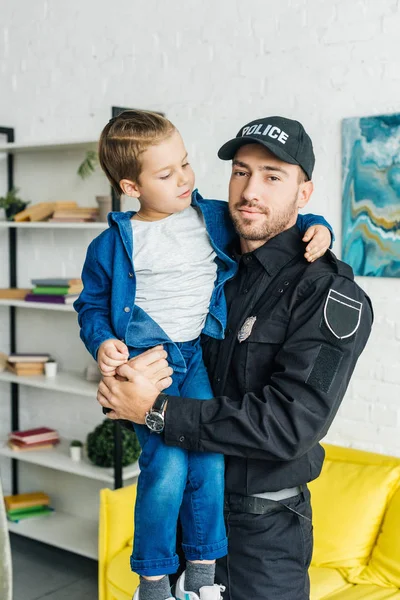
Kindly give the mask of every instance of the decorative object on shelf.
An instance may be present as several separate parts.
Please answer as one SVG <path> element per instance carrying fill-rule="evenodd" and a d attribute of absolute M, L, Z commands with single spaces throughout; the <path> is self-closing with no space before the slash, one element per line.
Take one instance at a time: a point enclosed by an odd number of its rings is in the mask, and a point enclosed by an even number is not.
<path fill-rule="evenodd" d="M 71 440 L 69 451 L 70 449 L 70 456 L 73 461 L 77 462 L 81 461 L 82 457 L 82 451 L 83 445 L 81 441 L 77 440 L 73 440 L 72 442 Z"/>
<path fill-rule="evenodd" d="M 107 222 L 107 216 L 110 211 L 111 213 L 112 207 L 112 199 L 111 195 L 103 195 L 101 196 L 96 196 L 96 200 L 99 206 L 99 221 L 103 222 Z"/>
<path fill-rule="evenodd" d="M 98 153 L 93 150 L 87 150 L 86 154 L 84 159 L 78 168 L 77 173 L 82 179 L 88 178 L 95 170 L 99 162 Z"/>
<path fill-rule="evenodd" d="M 45 364 L 44 362 L 44 368 L 45 376 L 48 377 L 53 377 L 57 376 L 58 364 L 55 359 L 50 358 Z"/>
<path fill-rule="evenodd" d="M 114 421 L 106 419 L 92 431 L 87 437 L 87 452 L 89 460 L 95 465 L 103 467 L 114 467 Z M 122 444 L 122 466 L 127 466 L 137 461 L 141 451 L 139 442 L 132 426 L 132 431 L 125 428 L 121 428 Z"/>
<path fill-rule="evenodd" d="M 19 189 L 17 188 L 13 188 L 4 196 L 0 196 L 0 208 L 4 208 L 7 220 L 13 220 L 14 216 L 26 208 L 30 203 L 29 201 L 25 201 L 17 196 Z"/>

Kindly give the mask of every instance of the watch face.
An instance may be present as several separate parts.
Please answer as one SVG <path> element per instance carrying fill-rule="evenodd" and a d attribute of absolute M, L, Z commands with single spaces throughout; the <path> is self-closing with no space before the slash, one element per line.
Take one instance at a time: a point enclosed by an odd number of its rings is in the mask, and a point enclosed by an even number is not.
<path fill-rule="evenodd" d="M 164 416 L 161 414 L 157 412 L 149 412 L 151 413 L 147 413 L 145 418 L 145 422 L 148 428 L 152 431 L 158 433 L 162 432 L 164 428 Z"/>

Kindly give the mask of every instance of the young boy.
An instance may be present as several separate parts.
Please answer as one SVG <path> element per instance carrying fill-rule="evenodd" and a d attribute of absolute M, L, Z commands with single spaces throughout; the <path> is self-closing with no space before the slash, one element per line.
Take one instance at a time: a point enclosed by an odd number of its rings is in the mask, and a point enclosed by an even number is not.
<path fill-rule="evenodd" d="M 212 398 L 212 391 L 202 359 L 199 337 L 202 332 L 212 337 L 223 338 L 226 319 L 226 307 L 223 289 L 224 283 L 235 275 L 237 266 L 229 250 L 235 234 L 225 201 L 204 200 L 194 188 L 194 177 L 181 136 L 171 122 L 159 115 L 143 111 L 126 111 L 106 124 L 100 139 L 99 156 L 101 165 L 116 192 L 139 199 L 139 212 L 109 213 L 110 227 L 90 244 L 82 274 L 84 289 L 74 306 L 78 313 L 82 340 L 96 360 L 104 376 L 113 376 L 119 366 L 145 349 L 162 344 L 168 353 L 168 361 L 173 369 L 173 382 L 167 393 L 201 399 Z M 179 565 L 175 547 L 177 520 L 181 520 L 183 532 L 183 548 L 187 561 L 186 570 L 178 581 L 176 590 L 182 600 L 220 600 L 222 587 L 214 583 L 215 560 L 227 554 L 227 541 L 223 518 L 224 464 L 222 455 L 190 452 L 165 445 L 161 436 L 162 420 L 155 422 L 148 418 L 145 425 L 134 425 L 142 448 L 135 511 L 135 529 L 131 568 L 142 577 L 133 600 L 171 600 L 168 574 L 175 573 Z M 304 239 L 310 240 L 314 232 L 313 245 L 318 247 L 313 256 L 328 247 L 332 239 L 329 230 L 314 225 L 327 222 L 319 216 L 299 216 L 298 225 L 303 232 L 312 223 L 315 230 L 307 232 Z"/>

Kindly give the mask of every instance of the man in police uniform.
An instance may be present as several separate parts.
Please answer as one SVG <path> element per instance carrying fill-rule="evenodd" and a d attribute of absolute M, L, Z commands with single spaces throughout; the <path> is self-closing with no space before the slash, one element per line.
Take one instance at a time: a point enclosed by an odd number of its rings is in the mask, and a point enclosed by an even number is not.
<path fill-rule="evenodd" d="M 239 263 L 238 275 L 225 287 L 229 313 L 225 340 L 205 340 L 204 355 L 216 397 L 206 402 L 176 397 L 165 398 L 154 384 L 157 368 L 161 378 L 168 374 L 159 350 L 148 353 L 131 366 L 123 365 L 118 372 L 130 381 L 122 382 L 109 378 L 100 384 L 98 398 L 101 405 L 111 409 L 110 418 L 123 418 L 143 424 L 146 411 L 165 422 L 164 435 L 166 443 L 192 450 L 224 453 L 226 462 L 226 520 L 229 542 L 229 556 L 217 563 L 216 581 L 225 585 L 224 600 L 307 600 L 309 596 L 308 570 L 312 552 L 312 529 L 310 499 L 307 483 L 319 476 L 325 454 L 319 442 L 326 434 L 339 407 L 358 359 L 369 337 L 373 316 L 369 299 L 354 281 L 352 269 L 329 252 L 310 265 L 304 258 L 304 243 L 295 224 L 299 208 L 304 208 L 313 191 L 312 176 L 314 156 L 311 140 L 299 122 L 280 117 L 271 117 L 250 122 L 219 150 L 219 158 L 232 161 L 232 172 L 229 188 L 229 210 L 241 242 L 233 251 Z"/>

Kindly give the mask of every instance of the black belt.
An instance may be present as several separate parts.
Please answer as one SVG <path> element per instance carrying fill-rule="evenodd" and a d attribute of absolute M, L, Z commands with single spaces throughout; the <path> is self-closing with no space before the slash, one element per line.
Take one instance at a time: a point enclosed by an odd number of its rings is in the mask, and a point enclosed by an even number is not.
<path fill-rule="evenodd" d="M 294 513 L 303 518 L 311 520 L 294 509 L 284 504 L 284 501 L 278 501 L 252 496 L 246 496 L 238 494 L 225 494 L 224 507 L 225 512 L 239 513 L 243 513 L 259 515 L 287 510 Z"/>

